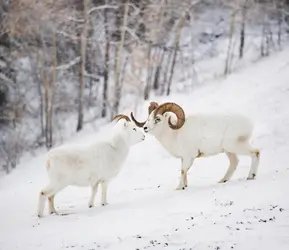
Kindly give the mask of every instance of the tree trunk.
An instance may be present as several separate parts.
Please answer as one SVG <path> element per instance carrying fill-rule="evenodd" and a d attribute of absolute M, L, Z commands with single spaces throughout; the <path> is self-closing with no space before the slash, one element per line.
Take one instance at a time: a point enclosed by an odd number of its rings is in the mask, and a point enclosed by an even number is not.
<path fill-rule="evenodd" d="M 280 48 L 282 41 L 282 30 L 283 16 L 284 2 L 281 0 L 276 0 L 277 9 L 278 17 L 278 44 Z"/>
<path fill-rule="evenodd" d="M 229 43 L 227 51 L 227 56 L 226 60 L 225 65 L 224 75 L 227 75 L 230 71 L 231 62 L 230 57 L 231 59 L 231 53 L 232 43 L 235 27 L 235 19 L 237 11 L 235 10 L 233 10 L 232 17 L 230 24 L 229 35 Z"/>
<path fill-rule="evenodd" d="M 45 118 L 45 143 L 47 148 L 51 148 L 49 146 L 49 122 L 48 124 L 49 116 L 49 80 L 46 73 L 44 80 L 44 94 Z"/>
<path fill-rule="evenodd" d="M 168 51 L 169 55 L 167 57 L 166 63 L 164 71 L 162 84 L 161 87 L 161 95 L 164 95 L 166 87 L 167 80 L 168 76 L 169 68 L 172 56 L 173 56 L 173 52 L 172 51 Z"/>
<path fill-rule="evenodd" d="M 85 81 L 84 75 L 85 75 L 86 52 L 87 39 L 88 23 L 88 6 L 89 0 L 83 0 L 83 8 L 84 24 L 81 35 L 80 40 L 80 53 L 79 74 L 79 82 L 78 103 L 78 120 L 77 127 L 76 131 L 80 131 L 83 127 L 84 114 L 83 113 L 83 97 Z"/>
<path fill-rule="evenodd" d="M 155 73 L 153 80 L 153 88 L 155 91 L 159 89 L 160 88 L 159 84 L 160 80 L 160 75 L 164 59 L 165 52 L 164 50 L 160 50 L 161 57 L 160 57 L 161 59 L 156 68 Z"/>
<path fill-rule="evenodd" d="M 170 95 L 171 89 L 172 80 L 174 73 L 175 66 L 177 55 L 177 54 L 179 47 L 179 43 L 178 41 L 174 49 L 172 61 L 172 67 L 171 65 L 170 75 L 168 83 L 168 86 L 166 94 L 168 96 Z"/>
<path fill-rule="evenodd" d="M 49 141 L 48 145 L 50 149 L 53 145 L 53 122 L 54 98 L 54 89 L 56 84 L 57 70 L 57 53 L 56 34 L 54 29 L 53 31 L 53 57 L 52 74 L 52 78 L 50 90 L 50 96 L 49 115 L 48 113 L 49 121 L 48 119 L 49 127 Z"/>
<path fill-rule="evenodd" d="M 268 25 L 265 19 L 265 16 L 263 22 L 262 26 L 262 30 L 261 47 L 261 56 L 264 57 L 269 55 L 269 46 L 268 29 Z"/>
<path fill-rule="evenodd" d="M 41 138 L 43 138 L 45 134 L 44 123 L 44 104 L 42 86 L 42 78 L 43 80 L 42 74 L 38 74 L 40 75 L 40 80 L 38 76 L 37 78 L 38 72 L 39 69 L 40 71 L 43 66 L 43 64 L 41 56 L 39 50 L 37 52 L 37 58 L 35 74 L 35 81 L 37 81 L 37 87 L 39 99 L 40 107 L 40 120 L 41 134 Z"/>
<path fill-rule="evenodd" d="M 247 4 L 247 0 L 246 0 L 241 8 L 242 8 L 242 20 L 241 24 L 240 39 L 239 57 L 239 59 L 242 59 L 243 58 L 245 42 L 245 34 L 246 18 L 247 6 L 246 6 Z"/>
<path fill-rule="evenodd" d="M 147 59 L 149 63 L 146 68 L 147 68 L 147 76 L 146 85 L 144 91 L 144 100 L 148 100 L 149 98 L 150 88 L 151 84 L 150 81 L 151 83 L 151 78 L 152 74 L 150 65 L 151 55 L 151 46 L 152 42 L 149 42 L 148 48 L 148 52 Z"/>
<path fill-rule="evenodd" d="M 181 18 L 178 23 L 176 29 L 176 34 L 174 44 L 175 44 L 174 49 L 172 65 L 171 67 L 169 80 L 168 82 L 168 86 L 166 94 L 167 96 L 170 94 L 171 90 L 171 86 L 174 73 L 176 60 L 177 56 L 177 54 L 179 47 L 179 42 L 181 34 L 182 29 L 185 23 L 186 18 L 187 14 L 185 13 Z"/>
<path fill-rule="evenodd" d="M 114 74 L 115 82 L 114 101 L 112 113 L 112 117 L 118 113 L 118 111 L 121 95 L 120 76 L 120 63 L 122 55 L 122 51 L 124 43 L 125 35 L 125 29 L 127 25 L 128 14 L 129 4 L 128 6 L 129 1 L 127 1 L 126 6 L 125 4 L 123 23 L 121 35 L 121 39 L 117 48 L 115 59 L 115 70 Z"/>
<path fill-rule="evenodd" d="M 104 80 L 103 93 L 102 110 L 101 117 L 106 117 L 107 115 L 107 96 L 109 77 L 109 69 L 110 51 L 109 33 L 108 28 L 108 10 L 106 9 L 104 9 L 104 17 L 105 23 L 104 21 L 105 40 L 105 56 L 104 75 Z"/>

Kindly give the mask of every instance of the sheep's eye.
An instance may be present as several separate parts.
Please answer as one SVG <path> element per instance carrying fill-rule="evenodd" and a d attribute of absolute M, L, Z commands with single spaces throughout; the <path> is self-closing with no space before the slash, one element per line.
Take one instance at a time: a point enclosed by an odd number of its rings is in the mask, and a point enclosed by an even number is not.
<path fill-rule="evenodd" d="M 160 118 L 156 118 L 155 121 L 157 123 L 159 123 L 161 121 Z"/>
<path fill-rule="evenodd" d="M 133 128 L 134 131 L 136 131 L 136 128 Z"/>

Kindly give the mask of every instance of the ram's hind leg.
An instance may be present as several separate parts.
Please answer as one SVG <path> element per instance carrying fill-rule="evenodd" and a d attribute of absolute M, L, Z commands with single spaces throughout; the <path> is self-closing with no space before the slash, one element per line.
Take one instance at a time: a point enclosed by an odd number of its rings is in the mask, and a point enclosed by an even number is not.
<path fill-rule="evenodd" d="M 223 178 L 218 182 L 220 183 L 224 183 L 228 181 L 233 175 L 236 169 L 239 162 L 237 155 L 234 153 L 226 152 L 226 154 L 229 160 L 229 164 L 230 164 L 228 169 L 226 173 Z"/>
<path fill-rule="evenodd" d="M 235 146 L 231 147 L 226 151 L 229 151 L 238 155 L 244 155 L 251 156 L 251 165 L 249 174 L 247 178 L 248 180 L 255 179 L 258 170 L 260 158 L 260 153 L 259 149 L 253 147 L 246 141 L 239 141 Z"/>

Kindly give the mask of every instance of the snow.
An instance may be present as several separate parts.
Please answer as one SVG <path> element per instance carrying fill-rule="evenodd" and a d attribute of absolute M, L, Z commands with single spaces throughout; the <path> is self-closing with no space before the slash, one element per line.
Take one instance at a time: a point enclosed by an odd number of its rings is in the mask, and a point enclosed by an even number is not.
<path fill-rule="evenodd" d="M 94 208 L 88 209 L 89 188 L 69 187 L 56 196 L 56 209 L 61 213 L 69 213 L 65 216 L 50 216 L 45 209 L 45 218 L 37 219 L 36 214 L 38 192 L 46 183 L 47 179 L 44 163 L 44 153 L 26 161 L 10 174 L 0 179 L 0 250 L 30 250 L 41 249 L 45 250 L 72 249 L 77 250 L 110 249 L 124 250 L 137 249 L 185 249 L 204 250 L 210 249 L 267 250 L 275 248 L 279 250 L 288 249 L 289 243 L 288 231 L 289 227 L 289 181 L 288 151 L 289 119 L 288 101 L 289 91 L 289 48 L 285 50 L 237 72 L 222 80 L 213 81 L 194 90 L 190 93 L 174 95 L 167 98 L 155 98 L 156 101 L 174 101 L 182 105 L 187 114 L 196 112 L 226 110 L 236 110 L 245 113 L 253 119 L 256 125 L 253 144 L 261 149 L 261 160 L 257 180 L 246 181 L 250 166 L 250 158 L 240 157 L 239 166 L 231 180 L 223 185 L 216 182 L 224 176 L 228 165 L 228 160 L 224 155 L 220 155 L 196 160 L 188 175 L 189 186 L 186 190 L 176 191 L 180 173 L 180 161 L 170 156 L 153 137 L 147 136 L 146 140 L 132 148 L 128 160 L 118 176 L 111 183 L 108 190 L 108 206 L 101 207 L 99 194 Z M 65 143 L 86 143 L 109 133 L 109 125 L 95 133 L 87 132 L 80 133 Z M 138 114 L 139 119 L 145 118 L 148 106 L 144 105 Z"/>

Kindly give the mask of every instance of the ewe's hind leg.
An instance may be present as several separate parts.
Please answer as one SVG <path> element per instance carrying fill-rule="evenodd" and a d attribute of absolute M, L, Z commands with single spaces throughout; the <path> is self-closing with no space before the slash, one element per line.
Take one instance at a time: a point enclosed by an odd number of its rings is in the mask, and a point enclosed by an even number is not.
<path fill-rule="evenodd" d="M 58 188 L 50 184 L 43 189 L 42 190 L 39 195 L 38 211 L 37 213 L 38 217 L 42 217 L 43 215 L 44 208 L 45 206 L 46 198 L 54 196 L 53 197 L 54 197 L 56 193 L 60 191 L 63 187 L 62 188 Z M 53 205 L 54 211 L 55 212 L 56 212 L 54 206 L 54 201 L 52 197 L 52 200 L 50 198 L 50 207 L 51 209 Z"/>
<path fill-rule="evenodd" d="M 192 164 L 193 164 L 194 158 L 189 158 L 191 159 L 182 159 L 182 165 L 180 181 L 178 187 L 177 186 L 176 190 L 184 190 L 187 185 L 187 173 L 189 170 Z"/>
<path fill-rule="evenodd" d="M 48 197 L 49 205 L 49 213 L 51 214 L 55 213 L 53 214 L 58 214 L 55 209 L 54 202 L 55 195 L 50 195 L 52 196 Z"/>
<path fill-rule="evenodd" d="M 91 197 L 90 198 L 88 206 L 89 204 L 89 208 L 92 208 L 94 206 L 94 202 L 95 198 L 98 188 L 99 182 L 95 183 L 92 187 Z"/>
<path fill-rule="evenodd" d="M 258 149 L 254 149 L 254 150 L 251 156 L 251 161 L 252 161 L 250 170 L 249 174 L 247 178 L 249 180 L 255 179 L 255 177 L 256 177 L 259 165 L 260 157 L 260 151 Z"/>
<path fill-rule="evenodd" d="M 53 190 L 53 186 L 51 185 L 46 186 L 44 189 L 42 189 L 39 195 L 38 208 L 38 209 L 37 213 L 38 217 L 42 217 L 43 216 L 43 212 L 45 207 L 46 199 Z"/>
<path fill-rule="evenodd" d="M 226 182 L 231 178 L 235 171 L 239 162 L 237 155 L 234 153 L 226 152 L 226 154 L 229 160 L 230 164 L 228 169 L 225 175 L 219 182 L 220 183 L 224 183 Z"/>

